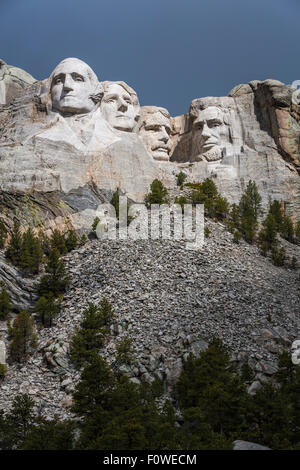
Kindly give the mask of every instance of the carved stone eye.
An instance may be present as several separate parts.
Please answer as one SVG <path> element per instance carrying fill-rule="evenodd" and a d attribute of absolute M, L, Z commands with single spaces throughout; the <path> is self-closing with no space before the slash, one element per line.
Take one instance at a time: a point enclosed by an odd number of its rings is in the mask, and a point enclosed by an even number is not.
<path fill-rule="evenodd" d="M 79 82 L 83 82 L 84 80 L 84 78 L 80 75 L 74 73 L 73 75 L 72 73 L 72 76 L 73 80 Z"/>

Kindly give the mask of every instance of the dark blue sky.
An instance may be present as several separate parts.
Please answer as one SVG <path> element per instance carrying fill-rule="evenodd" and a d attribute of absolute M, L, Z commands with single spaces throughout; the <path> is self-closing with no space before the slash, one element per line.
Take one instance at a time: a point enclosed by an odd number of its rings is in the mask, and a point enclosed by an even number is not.
<path fill-rule="evenodd" d="M 300 0 L 183 0 L 0 0 L 0 57 L 9 64 L 21 67 L 38 79 L 46 78 L 60 60 L 66 57 L 77 57 L 87 62 L 96 72 L 100 80 L 124 80 L 136 90 L 142 105 L 159 105 L 168 108 L 172 116 L 187 112 L 191 99 L 203 96 L 224 96 L 236 85 L 255 79 L 275 78 L 289 84 L 300 78 Z"/>

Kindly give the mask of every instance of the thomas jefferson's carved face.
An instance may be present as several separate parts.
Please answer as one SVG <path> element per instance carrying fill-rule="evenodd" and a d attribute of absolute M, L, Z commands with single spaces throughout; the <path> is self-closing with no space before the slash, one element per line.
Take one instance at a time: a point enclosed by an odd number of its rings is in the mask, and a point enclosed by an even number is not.
<path fill-rule="evenodd" d="M 87 64 L 77 59 L 66 59 L 57 66 L 52 75 L 51 90 L 52 108 L 61 112 L 64 113 L 76 114 L 87 113 L 93 110 L 95 106 L 95 104 L 91 98 L 91 96 L 95 90 L 95 83 L 92 82 L 91 75 L 92 71 Z"/>
<path fill-rule="evenodd" d="M 199 132 L 200 140 L 199 139 L 200 149 L 201 153 L 204 153 L 216 147 L 220 147 L 222 143 L 222 137 L 224 134 L 224 128 L 225 126 L 222 113 L 220 109 L 213 106 L 211 106 L 199 112 L 198 116 L 193 124 L 194 129 Z"/>
<path fill-rule="evenodd" d="M 108 86 L 101 103 L 101 110 L 104 117 L 109 123 L 113 127 L 119 130 L 130 132 L 132 131 L 136 123 L 136 117 L 137 113 L 131 96 L 120 84 L 113 83 Z"/>
<path fill-rule="evenodd" d="M 169 154 L 170 150 L 169 141 L 170 137 L 171 129 L 170 119 L 162 114 L 159 110 L 156 112 L 147 114 L 143 119 L 144 123 L 139 131 L 139 134 L 143 141 L 148 151 L 153 157 L 155 159 L 164 161 L 169 160 Z"/>

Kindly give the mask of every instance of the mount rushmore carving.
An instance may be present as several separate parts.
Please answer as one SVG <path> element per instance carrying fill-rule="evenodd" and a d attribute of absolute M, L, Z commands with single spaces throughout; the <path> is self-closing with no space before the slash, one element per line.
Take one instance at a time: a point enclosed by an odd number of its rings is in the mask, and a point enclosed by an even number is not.
<path fill-rule="evenodd" d="M 207 177 L 213 178 L 221 193 L 231 202 L 237 202 L 250 179 L 255 180 L 266 208 L 270 198 L 283 201 L 288 214 L 300 220 L 299 108 L 292 101 L 293 88 L 275 80 L 255 81 L 235 87 L 227 97 L 210 97 L 194 99 L 185 115 L 172 117 L 165 108 L 153 106 L 141 106 L 136 92 L 124 82 L 100 81 L 92 69 L 84 61 L 69 57 L 58 64 L 48 79 L 36 82 L 28 73 L 0 62 L 0 180 L 3 208 L 9 194 L 25 194 L 44 209 L 48 204 L 48 217 L 71 216 L 79 227 L 83 212 L 95 209 L 100 202 L 109 201 L 113 192 L 118 189 L 132 200 L 142 202 L 153 180 L 159 178 L 168 189 L 175 191 L 178 172 L 184 172 L 189 182 L 198 182 Z"/>

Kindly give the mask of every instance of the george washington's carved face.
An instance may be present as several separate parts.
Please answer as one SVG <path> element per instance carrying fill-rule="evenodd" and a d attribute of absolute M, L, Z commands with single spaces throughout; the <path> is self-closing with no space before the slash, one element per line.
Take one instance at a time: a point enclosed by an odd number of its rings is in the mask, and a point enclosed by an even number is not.
<path fill-rule="evenodd" d="M 101 103 L 101 109 L 103 116 L 109 123 L 113 127 L 119 130 L 130 132 L 132 131 L 136 123 L 137 113 L 136 107 L 133 101 L 132 97 L 128 91 L 120 85 L 116 83 L 110 83 L 107 88 Z"/>
<path fill-rule="evenodd" d="M 95 106 L 92 96 L 95 91 L 97 84 L 97 78 L 91 68 L 82 61 L 74 58 L 70 58 L 63 61 L 58 65 L 52 74 L 51 87 L 52 108 L 63 113 L 78 114 L 87 113 L 93 110 Z"/>
<path fill-rule="evenodd" d="M 170 138 L 171 128 L 170 118 L 166 115 L 159 111 L 159 108 L 156 112 L 142 113 L 142 124 L 140 129 L 139 134 L 145 145 L 148 151 L 153 157 L 154 159 L 164 161 L 169 160 L 170 147 L 169 142 Z"/>

